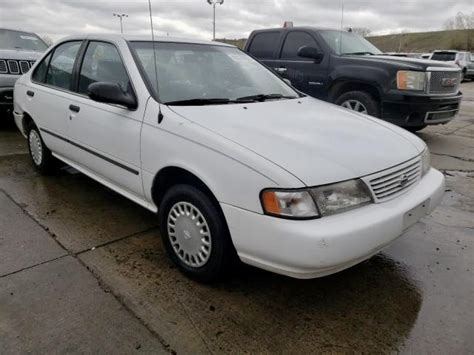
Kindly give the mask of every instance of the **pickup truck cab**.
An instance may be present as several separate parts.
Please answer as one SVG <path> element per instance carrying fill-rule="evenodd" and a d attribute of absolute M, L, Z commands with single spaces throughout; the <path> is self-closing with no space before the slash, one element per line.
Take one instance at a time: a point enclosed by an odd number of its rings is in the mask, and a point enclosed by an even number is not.
<path fill-rule="evenodd" d="M 295 88 L 309 95 L 353 110 L 380 118 L 413 131 L 422 129 L 428 125 L 448 123 L 458 113 L 462 96 L 459 90 L 461 71 L 458 67 L 450 64 L 411 58 L 402 58 L 385 55 L 372 44 L 355 33 L 343 31 L 310 27 L 291 27 L 259 30 L 252 32 L 245 46 L 247 52 L 290 81 Z"/>
<path fill-rule="evenodd" d="M 0 123 L 8 117 L 11 119 L 11 114 L 13 107 L 13 90 L 15 82 L 21 75 L 26 73 L 47 48 L 43 40 L 33 33 L 0 28 Z"/>
<path fill-rule="evenodd" d="M 54 172 L 60 160 L 151 211 L 156 212 L 164 245 L 170 257 L 184 273 L 204 282 L 220 278 L 237 258 L 246 263 L 293 277 L 310 278 L 331 274 L 361 262 L 379 251 L 437 206 L 444 192 L 444 176 L 430 166 L 429 151 L 421 139 L 393 125 L 300 94 L 270 70 L 235 47 L 214 42 L 179 39 L 168 37 L 151 39 L 114 35 L 92 35 L 85 37 L 69 37 L 51 48 L 33 68 L 16 82 L 14 96 L 16 125 L 27 138 L 32 164 L 41 173 Z"/>

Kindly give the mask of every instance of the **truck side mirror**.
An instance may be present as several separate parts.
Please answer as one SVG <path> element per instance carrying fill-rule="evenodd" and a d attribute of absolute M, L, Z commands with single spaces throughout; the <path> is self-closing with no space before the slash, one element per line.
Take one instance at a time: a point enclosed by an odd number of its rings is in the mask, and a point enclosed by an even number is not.
<path fill-rule="evenodd" d="M 320 64 L 324 57 L 324 54 L 317 49 L 318 48 L 307 46 L 303 46 L 298 49 L 298 56 L 302 57 L 303 58 L 307 58 L 314 59 L 315 63 L 316 63 Z"/>

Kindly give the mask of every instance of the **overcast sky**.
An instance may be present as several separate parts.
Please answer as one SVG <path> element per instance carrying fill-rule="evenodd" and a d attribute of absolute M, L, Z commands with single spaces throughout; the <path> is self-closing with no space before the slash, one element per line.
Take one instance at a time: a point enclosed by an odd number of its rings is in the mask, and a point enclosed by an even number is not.
<path fill-rule="evenodd" d="M 130 16 L 124 19 L 124 32 L 131 34 L 150 34 L 147 0 L 128 1 L 118 0 L 111 1 L 57 0 L 0 0 L 0 27 L 4 27 L 32 31 L 42 35 L 48 35 L 55 40 L 68 34 L 99 32 L 116 32 L 120 30 L 118 18 L 112 16 L 113 12 L 125 13 Z M 340 28 L 342 0 L 331 1 L 307 0 L 225 0 L 224 5 L 217 7 L 217 38 L 245 38 L 253 29 L 280 26 L 287 20 L 294 21 L 295 25 L 313 25 L 325 27 Z M 345 0 L 344 27 L 368 27 L 376 34 L 406 30 L 411 31 L 424 31 L 441 29 L 445 20 L 460 11 L 467 13 L 473 11 L 474 0 Z M 212 35 L 212 7 L 204 0 L 152 0 L 156 34 L 210 39 Z"/>

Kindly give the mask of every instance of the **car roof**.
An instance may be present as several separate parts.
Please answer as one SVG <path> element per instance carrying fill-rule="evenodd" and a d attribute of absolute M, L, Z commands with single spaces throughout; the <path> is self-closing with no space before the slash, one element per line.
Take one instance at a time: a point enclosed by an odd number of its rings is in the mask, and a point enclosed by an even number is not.
<path fill-rule="evenodd" d="M 103 34 L 97 33 L 99 34 L 77 35 L 69 36 L 61 39 L 58 43 L 61 42 L 75 40 L 97 40 L 114 41 L 114 42 L 122 40 L 129 41 L 152 41 L 151 35 L 134 35 L 112 34 Z M 183 38 L 179 37 L 161 36 L 155 36 L 154 38 L 155 42 L 183 43 L 194 44 L 212 45 L 217 46 L 236 47 L 229 44 L 218 42 L 196 39 Z"/>
<path fill-rule="evenodd" d="M 18 32 L 32 34 L 36 35 L 37 37 L 36 33 L 29 31 L 18 29 L 14 29 L 10 28 L 0 27 L 0 30 L 5 30 L 7 31 Z"/>
<path fill-rule="evenodd" d="M 293 27 L 286 27 L 269 28 L 254 30 L 253 32 L 258 33 L 256 32 L 276 31 L 284 31 L 299 30 L 316 31 L 325 30 L 340 31 L 342 30 L 337 29 L 324 27 L 308 26 L 295 26 Z M 341 31 L 343 32 L 347 32 L 348 31 Z"/>
<path fill-rule="evenodd" d="M 433 51 L 433 53 L 459 53 L 462 51 L 454 50 L 437 50 Z"/>

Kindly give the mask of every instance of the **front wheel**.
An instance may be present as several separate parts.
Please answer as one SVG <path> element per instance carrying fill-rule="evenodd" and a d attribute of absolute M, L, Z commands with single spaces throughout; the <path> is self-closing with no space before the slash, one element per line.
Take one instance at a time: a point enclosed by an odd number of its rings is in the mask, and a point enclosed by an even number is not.
<path fill-rule="evenodd" d="M 34 167 L 39 172 L 44 175 L 48 175 L 56 171 L 59 165 L 57 159 L 53 157 L 51 152 L 46 146 L 41 136 L 38 128 L 32 123 L 30 123 L 27 128 L 27 136 L 29 152 L 30 157 Z"/>
<path fill-rule="evenodd" d="M 176 185 L 166 193 L 160 205 L 159 212 L 159 222 L 162 239 L 168 255 L 183 273 L 201 282 L 211 282 L 219 280 L 229 272 L 236 255 L 224 217 L 220 209 L 205 193 L 190 185 Z"/>
<path fill-rule="evenodd" d="M 376 117 L 380 117 L 380 106 L 378 101 L 370 94 L 364 91 L 360 91 L 351 91 L 344 93 L 337 98 L 334 103 L 341 106 L 359 113 L 365 114 Z"/>

